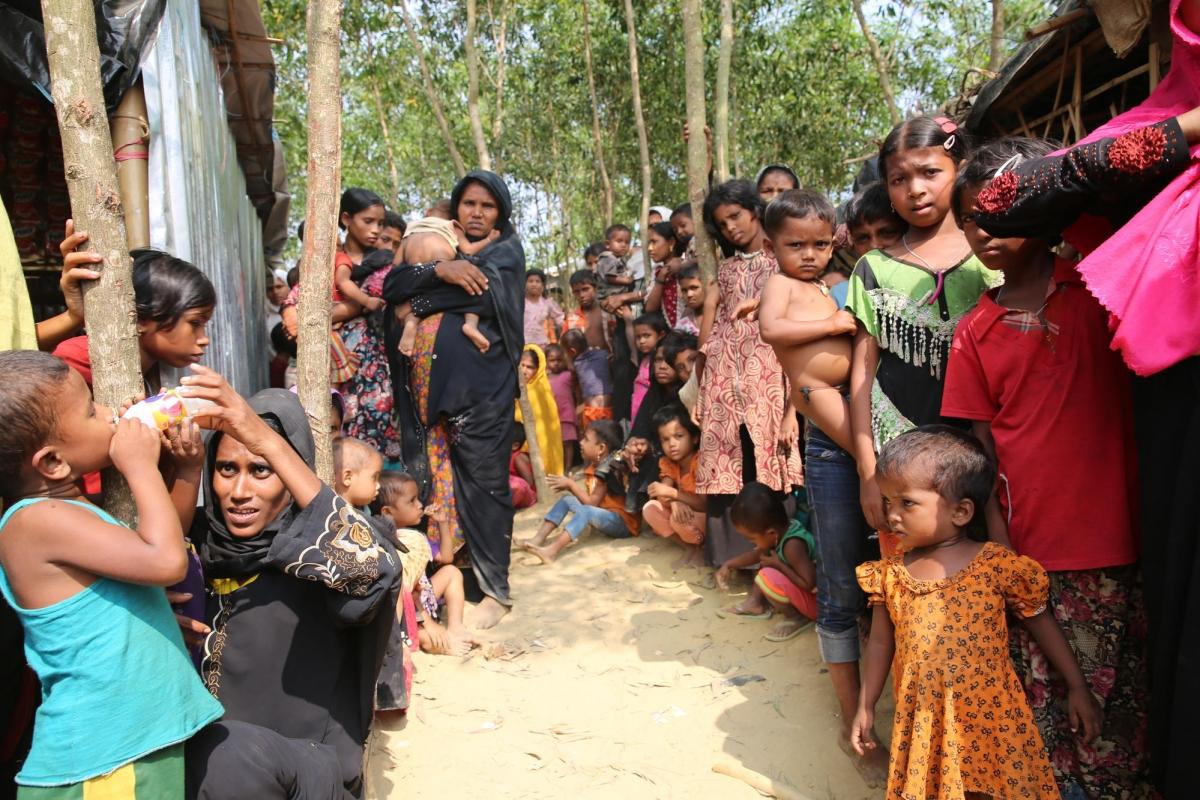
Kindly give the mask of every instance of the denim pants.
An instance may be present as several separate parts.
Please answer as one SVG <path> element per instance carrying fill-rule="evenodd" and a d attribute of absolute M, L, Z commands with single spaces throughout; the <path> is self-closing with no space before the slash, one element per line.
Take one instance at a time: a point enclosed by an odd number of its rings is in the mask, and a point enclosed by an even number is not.
<path fill-rule="evenodd" d="M 860 648 L 858 621 L 866 606 L 865 595 L 858 586 L 855 569 L 859 564 L 879 557 L 878 547 L 869 537 L 872 532 L 862 513 L 859 496 L 859 481 L 855 459 L 810 422 L 807 426 L 805 449 L 806 486 L 812 510 L 813 532 L 817 549 L 817 632 L 822 659 L 828 663 L 845 663 L 860 660 Z"/>
<path fill-rule="evenodd" d="M 610 538 L 629 538 L 631 535 L 621 515 L 614 511 L 584 504 L 571 494 L 565 494 L 551 508 L 544 519 L 556 525 L 561 525 L 569 513 L 571 517 L 564 526 L 573 541 L 578 539 L 589 525 Z"/>

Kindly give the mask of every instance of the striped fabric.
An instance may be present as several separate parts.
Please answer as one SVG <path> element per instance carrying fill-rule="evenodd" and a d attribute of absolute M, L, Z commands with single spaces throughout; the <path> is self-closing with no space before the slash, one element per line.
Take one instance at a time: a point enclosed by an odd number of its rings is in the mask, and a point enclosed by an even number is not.
<path fill-rule="evenodd" d="M 17 800 L 180 800 L 184 795 L 184 745 L 180 743 L 155 752 L 105 775 L 70 785 L 51 787 L 19 786 Z"/>

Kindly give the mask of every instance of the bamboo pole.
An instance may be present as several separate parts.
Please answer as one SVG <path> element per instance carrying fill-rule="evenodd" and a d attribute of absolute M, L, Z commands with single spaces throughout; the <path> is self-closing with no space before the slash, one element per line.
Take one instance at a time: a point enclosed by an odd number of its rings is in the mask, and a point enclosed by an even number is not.
<path fill-rule="evenodd" d="M 41 0 L 52 92 L 63 147 L 64 169 L 76 230 L 88 232 L 91 248 L 103 257 L 100 280 L 84 285 L 85 316 L 87 321 L 89 356 L 93 369 L 93 395 L 98 402 L 114 409 L 143 390 L 132 271 L 112 143 L 101 83 L 100 57 L 95 24 L 95 8 L 91 0 Z M 110 514 L 131 525 L 135 522 L 136 508 L 129 487 L 119 472 L 110 468 L 103 473 L 104 507 Z"/>
<path fill-rule="evenodd" d="M 305 410 L 316 445 L 315 469 L 322 481 L 331 483 L 333 468 L 329 423 L 331 407 L 330 384 L 330 351 L 332 267 L 337 239 L 337 207 L 341 168 L 340 0 L 308 0 L 307 27 L 308 66 L 308 185 L 306 211 L 306 232 L 300 269 L 299 330 L 297 347 L 298 393 Z"/>
<path fill-rule="evenodd" d="M 704 132 L 706 124 L 704 62 L 705 56 L 700 5 L 699 0 L 682 0 L 682 19 L 685 55 L 685 88 L 687 120 L 690 133 L 687 148 L 687 167 L 689 195 L 695 226 L 696 251 L 702 280 L 708 284 L 716 279 L 716 261 L 711 242 L 701 218 L 707 187 L 707 144 Z"/>

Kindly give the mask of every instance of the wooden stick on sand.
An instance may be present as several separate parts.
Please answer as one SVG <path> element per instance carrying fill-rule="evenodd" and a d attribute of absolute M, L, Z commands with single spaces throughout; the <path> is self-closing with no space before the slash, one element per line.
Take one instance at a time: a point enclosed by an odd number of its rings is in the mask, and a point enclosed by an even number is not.
<path fill-rule="evenodd" d="M 782 800 L 812 800 L 807 796 L 801 793 L 787 784 L 781 783 L 732 761 L 721 761 L 713 765 L 712 771 L 740 780 L 762 794 Z"/>

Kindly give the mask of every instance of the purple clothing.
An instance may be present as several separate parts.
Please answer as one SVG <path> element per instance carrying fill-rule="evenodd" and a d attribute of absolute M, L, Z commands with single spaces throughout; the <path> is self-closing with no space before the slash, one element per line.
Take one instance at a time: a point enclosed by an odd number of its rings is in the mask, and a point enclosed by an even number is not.
<path fill-rule="evenodd" d="M 649 369 L 653 359 L 649 356 L 644 356 L 638 368 L 633 387 L 631 409 L 631 419 L 636 419 L 638 411 L 650 387 L 650 378 Z"/>
<path fill-rule="evenodd" d="M 553 396 L 557 407 L 560 424 L 562 438 L 565 443 L 578 440 L 576 409 L 573 388 L 573 375 L 568 369 L 562 372 L 548 375 Z"/>
<path fill-rule="evenodd" d="M 526 344 L 536 344 L 543 347 L 549 344 L 556 343 L 565 319 L 563 312 L 555 301 L 547 297 L 543 297 L 537 301 L 531 301 L 526 296 L 524 307 L 524 336 Z"/>

